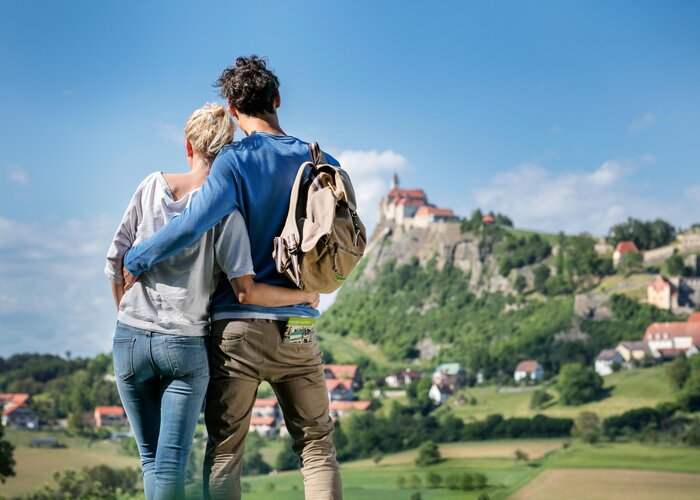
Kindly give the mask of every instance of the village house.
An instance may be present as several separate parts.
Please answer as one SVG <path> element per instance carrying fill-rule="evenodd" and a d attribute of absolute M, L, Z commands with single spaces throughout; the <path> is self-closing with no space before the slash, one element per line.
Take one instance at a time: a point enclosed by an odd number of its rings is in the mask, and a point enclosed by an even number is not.
<path fill-rule="evenodd" d="M 342 418 L 351 413 L 358 411 L 365 411 L 369 409 L 371 402 L 369 401 L 331 401 L 329 407 L 330 415 L 334 420 Z"/>
<path fill-rule="evenodd" d="M 95 427 L 118 426 L 126 425 L 128 422 L 124 410 L 121 406 L 99 406 L 94 409 L 93 418 L 94 416 Z"/>
<path fill-rule="evenodd" d="M 251 418 L 249 432 L 256 432 L 263 437 L 272 437 L 278 434 L 278 422 L 281 418 L 281 411 L 278 402 L 275 398 L 257 398 L 254 403 Z"/>
<path fill-rule="evenodd" d="M 651 355 L 655 358 L 664 360 L 676 358 L 679 354 L 683 353 L 687 356 L 697 353 L 700 346 L 700 311 L 692 314 L 686 322 L 672 322 L 654 323 L 649 326 L 646 331 L 643 339 L 647 344 Z"/>
<path fill-rule="evenodd" d="M 660 275 L 657 275 L 652 283 L 647 288 L 647 303 L 663 310 L 672 310 L 678 308 L 678 289 L 671 282 Z"/>
<path fill-rule="evenodd" d="M 618 242 L 613 252 L 613 263 L 616 267 L 620 262 L 628 253 L 640 253 L 639 249 L 633 241 L 623 240 Z"/>
<path fill-rule="evenodd" d="M 324 369 L 326 380 L 326 386 L 330 401 L 351 401 L 354 397 L 354 391 L 358 389 L 362 386 L 362 380 L 357 365 L 348 365 L 326 364 Z"/>
<path fill-rule="evenodd" d="M 350 401 L 354 398 L 354 393 L 351 380 L 326 379 L 326 388 L 328 392 L 329 401 Z"/>
<path fill-rule="evenodd" d="M 639 253 L 638 249 L 634 242 L 630 241 L 620 241 L 617 245 L 613 253 L 613 266 L 618 267 L 623 258 L 630 252 Z"/>
<path fill-rule="evenodd" d="M 428 394 L 429 397 L 434 404 L 438 405 L 448 398 L 456 392 L 466 386 L 467 381 L 466 372 L 462 366 L 458 363 L 445 363 L 436 367 L 432 375 L 432 384 Z"/>
<path fill-rule="evenodd" d="M 594 366 L 597 373 L 601 376 L 606 376 L 612 374 L 615 370 L 615 366 L 619 367 L 623 364 L 624 360 L 621 354 L 616 349 L 605 349 L 599 353 L 595 360 Z"/>
<path fill-rule="evenodd" d="M 394 174 L 390 192 L 381 200 L 379 208 L 379 222 L 407 230 L 413 227 L 426 227 L 438 222 L 455 219 L 455 213 L 449 209 L 439 208 L 429 203 L 425 192 L 421 189 L 406 189 L 400 188 L 398 175 Z"/>
<path fill-rule="evenodd" d="M 620 353 L 625 363 L 630 363 L 636 361 L 642 361 L 652 355 L 646 342 L 642 341 L 623 341 L 618 344 L 616 351 Z"/>
<path fill-rule="evenodd" d="M 39 426 L 39 419 L 36 413 L 30 408 L 31 400 L 30 394 L 24 393 L 0 393 L 0 407 L 2 407 L 2 426 L 19 429 L 36 430 Z"/>
<path fill-rule="evenodd" d="M 514 379 L 516 383 L 523 381 L 528 381 L 537 382 L 542 379 L 544 372 L 544 368 L 535 360 L 524 360 L 517 365 L 514 374 Z"/>
<path fill-rule="evenodd" d="M 422 377 L 422 373 L 408 368 L 404 369 L 404 370 L 390 374 L 385 377 L 384 382 L 387 387 L 393 388 L 397 388 L 409 385 L 414 381 L 418 380 Z"/>

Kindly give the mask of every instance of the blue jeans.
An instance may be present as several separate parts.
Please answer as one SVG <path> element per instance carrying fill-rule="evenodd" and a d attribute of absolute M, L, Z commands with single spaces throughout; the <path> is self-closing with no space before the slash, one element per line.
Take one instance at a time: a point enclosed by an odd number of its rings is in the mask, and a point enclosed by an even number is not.
<path fill-rule="evenodd" d="M 163 334 L 139 329 L 117 322 L 113 346 L 114 366 L 119 394 L 139 448 L 146 500 L 184 499 L 185 474 L 194 434 L 209 380 L 208 349 L 209 337 L 195 337 Z"/>

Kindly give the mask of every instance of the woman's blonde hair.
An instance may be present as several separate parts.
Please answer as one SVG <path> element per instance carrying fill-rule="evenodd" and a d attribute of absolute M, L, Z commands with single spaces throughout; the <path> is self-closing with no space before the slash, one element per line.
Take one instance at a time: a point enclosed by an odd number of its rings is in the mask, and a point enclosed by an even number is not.
<path fill-rule="evenodd" d="M 204 154 L 209 157 L 215 157 L 221 148 L 233 141 L 233 135 L 235 130 L 235 126 L 232 117 L 226 108 L 219 104 L 213 103 L 207 103 L 201 108 L 193 112 L 186 122 L 184 130 L 186 139 L 189 140 L 194 151 Z"/>

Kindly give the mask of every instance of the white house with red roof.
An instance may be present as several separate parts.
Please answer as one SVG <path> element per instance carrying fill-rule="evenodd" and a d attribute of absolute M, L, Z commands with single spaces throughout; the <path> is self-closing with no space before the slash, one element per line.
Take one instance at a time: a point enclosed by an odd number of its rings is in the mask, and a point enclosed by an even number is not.
<path fill-rule="evenodd" d="M 514 374 L 514 378 L 515 382 L 528 381 L 536 382 L 542 379 L 544 372 L 543 367 L 535 360 L 522 360 L 516 367 Z"/>
<path fill-rule="evenodd" d="M 655 306 L 661 309 L 668 310 L 677 309 L 679 304 L 679 297 L 678 288 L 672 283 L 661 275 L 657 275 L 652 283 L 647 288 L 647 303 Z"/>
<path fill-rule="evenodd" d="M 700 348 L 700 312 L 694 312 L 686 322 L 664 322 L 651 324 L 647 329 L 644 335 L 643 339 L 647 344 L 651 353 L 654 358 L 666 359 L 672 359 L 683 353 L 687 356 L 696 354 Z"/>
<path fill-rule="evenodd" d="M 94 409 L 93 418 L 94 416 L 95 427 L 116 426 L 126 425 L 128 423 L 124 409 L 120 406 L 98 406 Z"/>
<path fill-rule="evenodd" d="M 429 203 L 425 192 L 421 189 L 408 189 L 400 188 L 398 175 L 394 174 L 391 191 L 381 200 L 379 210 L 379 222 L 389 224 L 406 229 L 413 227 L 426 227 L 440 221 L 452 219 L 455 215 L 452 210 L 439 208 Z"/>
<path fill-rule="evenodd" d="M 362 379 L 357 365 L 326 364 L 324 367 L 324 371 L 326 380 L 343 380 L 350 381 L 352 389 L 359 389 L 362 385 Z"/>
<path fill-rule="evenodd" d="M 369 401 L 330 401 L 329 408 L 331 418 L 336 419 L 344 417 L 347 415 L 357 411 L 365 411 L 369 409 L 371 402 Z"/>
<path fill-rule="evenodd" d="M 251 418 L 249 432 L 256 432 L 263 437 L 271 437 L 278 434 L 278 427 L 282 418 L 282 414 L 278 402 L 275 398 L 257 398 L 254 403 Z"/>
<path fill-rule="evenodd" d="M 26 393 L 0 393 L 0 407 L 2 407 L 2 425 L 8 427 L 34 430 L 38 429 L 39 423 L 39 419 L 36 413 L 30 408 L 31 400 L 30 394 Z"/>
<path fill-rule="evenodd" d="M 632 241 L 623 240 L 618 243 L 613 253 L 613 266 L 618 267 L 622 259 L 630 252 L 635 253 L 640 253 L 635 243 Z"/>
<path fill-rule="evenodd" d="M 606 376 L 611 374 L 615 371 L 615 367 L 621 367 L 624 362 L 624 359 L 618 351 L 614 349 L 605 349 L 598 354 L 595 360 L 594 365 L 595 371 L 601 376 Z"/>

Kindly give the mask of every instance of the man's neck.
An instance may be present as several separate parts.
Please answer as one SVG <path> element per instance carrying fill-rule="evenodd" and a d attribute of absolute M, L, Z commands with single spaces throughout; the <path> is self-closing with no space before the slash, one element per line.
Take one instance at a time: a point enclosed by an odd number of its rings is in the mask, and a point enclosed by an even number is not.
<path fill-rule="evenodd" d="M 239 114 L 238 117 L 238 125 L 245 134 L 249 136 L 257 132 L 267 133 L 273 135 L 286 135 L 279 125 L 279 121 L 276 113 L 269 113 L 259 116 L 250 116 Z"/>

